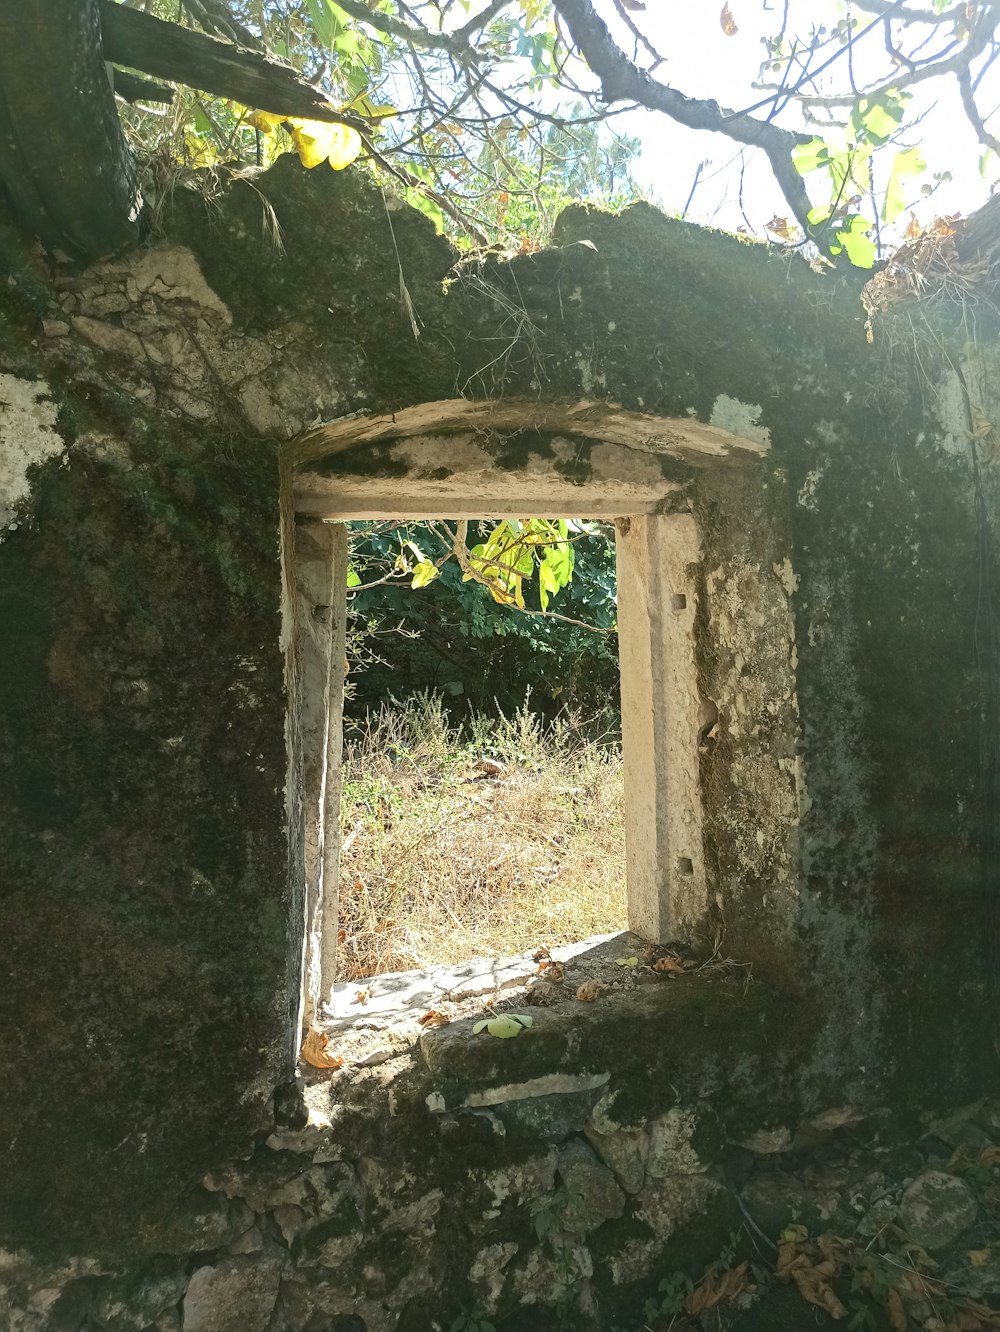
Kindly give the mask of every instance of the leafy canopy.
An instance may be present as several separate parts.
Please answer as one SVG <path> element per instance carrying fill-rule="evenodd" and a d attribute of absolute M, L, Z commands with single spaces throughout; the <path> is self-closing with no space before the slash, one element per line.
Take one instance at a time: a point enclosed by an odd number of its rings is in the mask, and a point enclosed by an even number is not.
<path fill-rule="evenodd" d="M 637 191 L 631 173 L 639 141 L 613 132 L 615 116 L 638 109 L 688 128 L 726 135 L 744 157 L 765 159 L 787 205 L 765 225 L 772 236 L 866 268 L 886 246 L 895 220 L 949 176 L 929 171 L 921 139 L 934 117 L 961 118 L 969 143 L 979 142 L 983 175 L 996 173 L 1000 157 L 994 122 L 1000 91 L 995 69 L 1000 0 L 783 0 L 729 0 L 718 15 L 713 47 L 678 60 L 686 30 L 702 18 L 684 8 L 649 4 L 644 0 L 125 0 L 244 46 L 253 46 L 291 64 L 326 95 L 345 123 L 322 127 L 253 115 L 254 110 L 194 92 L 181 92 L 167 112 L 138 105 L 126 113 L 130 131 L 149 149 L 166 146 L 195 166 L 231 160 L 262 164 L 293 143 L 306 165 L 366 163 L 465 244 L 529 248 L 545 240 L 558 207 L 575 197 L 625 201 Z M 762 59 L 745 53 L 745 104 L 726 107 L 733 80 L 719 51 L 740 41 L 741 28 L 761 32 Z"/>

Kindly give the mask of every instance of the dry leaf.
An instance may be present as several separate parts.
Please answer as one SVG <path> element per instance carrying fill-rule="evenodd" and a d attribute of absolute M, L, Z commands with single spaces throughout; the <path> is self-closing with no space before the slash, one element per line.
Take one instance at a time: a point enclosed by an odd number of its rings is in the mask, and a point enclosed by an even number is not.
<path fill-rule="evenodd" d="M 695 1317 L 720 1303 L 729 1301 L 746 1288 L 748 1264 L 744 1262 L 734 1268 L 708 1276 L 691 1292 L 685 1304 L 686 1312 Z"/>
<path fill-rule="evenodd" d="M 424 1027 L 436 1027 L 446 1025 L 451 1021 L 450 1015 L 442 1011 L 431 1009 L 418 1018 L 418 1024 Z"/>
<path fill-rule="evenodd" d="M 561 962 L 549 959 L 544 959 L 539 963 L 538 971 L 544 981 L 554 984 L 562 984 L 565 979 L 565 968 Z"/>
<path fill-rule="evenodd" d="M 604 983 L 593 979 L 585 982 L 578 987 L 575 995 L 576 999 L 585 1002 L 593 1002 L 606 992 L 608 988 Z"/>
<path fill-rule="evenodd" d="M 827 1283 L 829 1278 L 835 1274 L 835 1265 L 829 1262 L 813 1265 L 804 1254 L 799 1254 L 788 1270 L 788 1274 L 794 1282 L 801 1296 L 808 1302 L 822 1308 L 835 1320 L 846 1316 L 847 1310 Z"/>
<path fill-rule="evenodd" d="M 724 33 L 728 36 L 734 35 L 738 32 L 738 28 L 733 18 L 728 1 L 724 6 L 720 18 L 720 24 Z"/>
<path fill-rule="evenodd" d="M 373 990 L 370 987 L 357 990 L 351 1002 L 355 1004 L 363 1005 L 368 1003 L 372 996 Z"/>
<path fill-rule="evenodd" d="M 893 1332 L 907 1332 L 909 1324 L 899 1291 L 894 1288 L 889 1291 L 886 1307 L 890 1326 Z"/>
<path fill-rule="evenodd" d="M 968 1252 L 967 1256 L 970 1266 L 975 1267 L 980 1267 L 984 1266 L 989 1262 L 991 1255 L 991 1250 L 987 1248 Z"/>
<path fill-rule="evenodd" d="M 667 954 L 657 960 L 653 965 L 653 969 L 659 972 L 676 973 L 682 972 L 685 968 L 683 962 L 677 957 L 671 954 Z"/>
<path fill-rule="evenodd" d="M 979 1155 L 979 1163 L 986 1166 L 993 1166 L 1000 1165 L 1000 1146 L 988 1145 L 982 1148 Z"/>
<path fill-rule="evenodd" d="M 842 1319 L 848 1312 L 827 1283 L 837 1274 L 843 1258 L 843 1244 L 830 1234 L 817 1237 L 816 1245 L 823 1260 L 816 1264 L 800 1247 L 805 1238 L 801 1227 L 791 1227 L 783 1233 L 778 1251 L 776 1273 L 780 1279 L 793 1281 L 803 1299 L 823 1309 L 834 1319 Z"/>
<path fill-rule="evenodd" d="M 328 1043 L 329 1039 L 326 1034 L 311 1026 L 306 1035 L 301 1048 L 301 1057 L 313 1067 L 321 1069 L 335 1069 L 341 1067 L 345 1061 L 341 1058 L 328 1052 Z"/>
<path fill-rule="evenodd" d="M 532 960 L 537 963 L 541 963 L 543 960 L 551 958 L 550 950 L 546 946 L 541 946 L 532 953 Z"/>
<path fill-rule="evenodd" d="M 654 944 L 647 942 L 644 946 L 642 955 L 645 962 L 650 965 L 655 961 L 656 955 L 656 949 Z"/>
<path fill-rule="evenodd" d="M 776 214 L 772 219 L 765 224 L 766 229 L 774 235 L 783 240 L 787 240 L 791 238 L 793 233 L 792 229 L 787 218 Z"/>

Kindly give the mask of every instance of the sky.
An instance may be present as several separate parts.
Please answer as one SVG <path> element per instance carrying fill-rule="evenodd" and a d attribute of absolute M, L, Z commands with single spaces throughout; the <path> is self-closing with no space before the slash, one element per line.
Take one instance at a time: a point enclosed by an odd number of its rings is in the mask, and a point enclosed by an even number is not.
<path fill-rule="evenodd" d="M 744 225 L 760 233 L 767 220 L 789 212 L 761 152 L 745 151 L 722 135 L 689 130 L 654 112 L 639 111 L 614 118 L 617 128 L 641 138 L 643 149 L 635 170 L 638 181 L 666 208 L 696 221 L 732 230 Z M 722 0 L 646 0 L 646 10 L 634 13 L 635 22 L 666 60 L 654 75 L 688 95 L 712 98 L 730 110 L 750 106 L 763 95 L 752 86 L 765 52 L 760 38 L 780 29 L 782 0 L 730 0 L 730 13 L 738 32 L 727 36 L 721 20 Z M 978 167 L 983 150 L 963 112 L 953 77 L 925 82 L 915 96 L 910 111 L 925 117 L 903 141 L 920 145 L 929 172 L 914 184 L 908 201 L 921 224 L 951 213 L 969 214 L 986 201 L 1000 171 L 1000 161 L 992 157 L 985 180 Z M 833 0 L 789 0 L 790 32 L 807 30 L 810 22 L 835 22 L 848 6 Z M 880 26 L 858 43 L 854 58 L 858 80 L 868 73 L 880 78 L 891 71 Z M 1000 77 L 992 69 L 983 82 L 979 103 L 989 113 L 1000 101 Z M 634 43 L 606 0 L 599 0 L 600 11 L 630 55 Z M 951 171 L 953 181 L 939 186 L 931 198 L 922 198 L 919 186 L 935 174 Z M 883 187 L 892 165 L 888 152 L 876 160 L 875 178 Z M 839 92 L 843 91 L 847 70 L 842 63 L 835 69 Z M 806 182 L 817 187 L 817 202 L 827 201 L 820 182 Z M 801 126 L 783 115 L 781 123 L 792 129 Z M 900 234 L 909 217 L 906 213 L 895 229 Z M 872 16 L 855 11 L 863 26 Z M 691 193 L 698 169 L 703 162 L 697 188 Z"/>

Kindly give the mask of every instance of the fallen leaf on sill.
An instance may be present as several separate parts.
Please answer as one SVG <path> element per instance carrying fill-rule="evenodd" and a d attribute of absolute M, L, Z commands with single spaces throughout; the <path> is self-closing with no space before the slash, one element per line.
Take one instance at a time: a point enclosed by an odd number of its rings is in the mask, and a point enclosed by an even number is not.
<path fill-rule="evenodd" d="M 546 946 L 541 946 L 532 953 L 532 960 L 537 963 L 540 963 L 544 960 L 552 958 L 550 951 Z"/>
<path fill-rule="evenodd" d="M 576 991 L 575 999 L 585 1002 L 594 1002 L 607 991 L 608 986 L 601 982 L 593 979 L 587 981 L 580 985 Z"/>
<path fill-rule="evenodd" d="M 344 1059 L 328 1051 L 329 1036 L 314 1027 L 310 1027 L 303 1042 L 300 1053 L 302 1058 L 313 1067 L 321 1069 L 334 1069 L 342 1067 L 344 1063 Z"/>
<path fill-rule="evenodd" d="M 634 956 L 623 956 L 614 959 L 615 965 L 623 967 L 633 968 L 638 965 L 638 957 Z"/>
<path fill-rule="evenodd" d="M 511 1014 L 477 1021 L 473 1028 L 473 1034 L 478 1035 L 485 1029 L 490 1035 L 502 1039 L 509 1039 L 520 1035 L 523 1030 L 533 1025 L 534 1019 L 531 1015 Z"/>
<path fill-rule="evenodd" d="M 684 964 L 681 959 L 671 954 L 667 954 L 656 961 L 653 965 L 653 969 L 659 972 L 668 973 L 679 973 L 685 970 Z"/>
<path fill-rule="evenodd" d="M 561 962 L 549 959 L 543 959 L 538 965 L 538 972 L 544 981 L 554 984 L 562 984 L 565 979 L 565 968 Z"/>
<path fill-rule="evenodd" d="M 368 1003 L 372 996 L 373 990 L 370 988 L 358 989 L 350 1003 L 363 1005 Z"/>
<path fill-rule="evenodd" d="M 450 1016 L 446 1013 L 439 1010 L 431 1009 L 418 1018 L 418 1024 L 425 1028 L 442 1026 L 448 1024 L 451 1020 Z"/>

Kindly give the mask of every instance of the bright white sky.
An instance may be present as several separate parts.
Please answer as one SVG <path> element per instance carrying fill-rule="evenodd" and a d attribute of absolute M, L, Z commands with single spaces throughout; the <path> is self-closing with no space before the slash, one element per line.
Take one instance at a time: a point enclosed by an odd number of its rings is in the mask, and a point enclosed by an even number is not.
<path fill-rule="evenodd" d="M 773 215 L 788 216 L 788 208 L 773 181 L 766 159 L 758 151 L 745 151 L 722 135 L 693 131 L 675 124 L 662 114 L 643 111 L 615 117 L 613 124 L 642 140 L 643 152 L 636 166 L 637 178 L 668 211 L 680 212 L 685 206 L 700 162 L 706 163 L 686 216 L 692 220 L 732 230 L 748 223 L 759 233 Z M 751 86 L 765 52 L 760 40 L 764 33 L 776 34 L 780 27 L 782 0 L 729 0 L 738 33 L 727 37 L 721 23 L 722 0 L 646 0 L 646 11 L 633 14 L 637 25 L 666 59 L 654 75 L 690 96 L 713 98 L 729 110 L 748 107 L 764 95 Z M 986 201 L 1000 166 L 993 158 L 985 180 L 978 169 L 982 150 L 963 112 L 953 77 L 923 83 L 910 106 L 928 114 L 904 142 L 921 145 L 929 173 L 951 171 L 954 182 L 940 186 L 932 198 L 921 199 L 918 181 L 913 187 L 914 210 L 922 223 L 949 213 L 969 214 Z M 810 22 L 834 22 L 846 9 L 838 0 L 790 0 L 790 33 L 807 31 Z M 880 27 L 857 43 L 854 66 L 860 78 L 869 70 L 879 79 L 891 73 Z M 1000 78 L 995 68 L 987 74 L 978 101 L 985 115 L 1000 103 Z M 634 41 L 614 15 L 611 5 L 602 0 L 600 12 L 630 55 Z M 876 158 L 875 183 L 883 189 L 892 163 L 891 149 Z M 845 91 L 847 70 L 838 63 L 831 72 L 837 91 Z M 854 11 L 864 27 L 872 16 Z M 821 185 L 817 203 L 828 201 Z M 741 166 L 743 208 L 739 205 Z M 787 128 L 801 127 L 782 117 Z"/>

